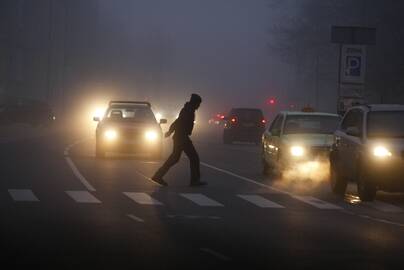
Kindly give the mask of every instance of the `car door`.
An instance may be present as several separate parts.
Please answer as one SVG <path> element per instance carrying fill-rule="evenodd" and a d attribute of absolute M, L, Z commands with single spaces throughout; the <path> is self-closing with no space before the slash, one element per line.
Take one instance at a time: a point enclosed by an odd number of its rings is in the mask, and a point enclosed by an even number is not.
<path fill-rule="evenodd" d="M 279 114 L 272 123 L 268 130 L 264 133 L 264 147 L 265 157 L 267 161 L 271 163 L 275 163 L 276 162 L 278 158 L 278 154 L 280 143 L 280 137 L 284 118 L 283 114 Z"/>
<path fill-rule="evenodd" d="M 358 157 L 362 141 L 363 131 L 363 126 L 364 112 L 360 109 L 353 109 L 347 113 L 342 122 L 340 131 L 336 133 L 336 139 L 338 142 L 339 164 L 342 174 L 350 179 L 354 179 L 356 174 Z M 358 132 L 351 132 L 355 130 Z"/>

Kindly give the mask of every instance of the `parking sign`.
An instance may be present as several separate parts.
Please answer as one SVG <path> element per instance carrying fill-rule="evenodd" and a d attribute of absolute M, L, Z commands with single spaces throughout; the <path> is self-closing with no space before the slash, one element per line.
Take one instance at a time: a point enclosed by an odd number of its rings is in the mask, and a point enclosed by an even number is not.
<path fill-rule="evenodd" d="M 365 82 L 366 52 L 366 47 L 359 45 L 342 45 L 341 66 L 341 77 L 340 79 L 341 83 L 358 84 L 362 84 Z"/>

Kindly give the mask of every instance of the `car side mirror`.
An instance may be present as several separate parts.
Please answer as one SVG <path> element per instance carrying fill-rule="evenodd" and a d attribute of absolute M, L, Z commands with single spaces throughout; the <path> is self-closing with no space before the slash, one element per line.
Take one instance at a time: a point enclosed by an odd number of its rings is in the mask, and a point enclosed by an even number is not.
<path fill-rule="evenodd" d="M 166 124 L 167 123 L 167 119 L 160 119 L 159 123 L 162 124 Z"/>
<path fill-rule="evenodd" d="M 346 131 L 346 134 L 350 136 L 359 137 L 360 137 L 361 134 L 359 129 L 356 127 L 348 127 Z"/>
<path fill-rule="evenodd" d="M 97 116 L 93 117 L 93 121 L 99 122 L 100 121 L 100 117 L 95 117 Z"/>

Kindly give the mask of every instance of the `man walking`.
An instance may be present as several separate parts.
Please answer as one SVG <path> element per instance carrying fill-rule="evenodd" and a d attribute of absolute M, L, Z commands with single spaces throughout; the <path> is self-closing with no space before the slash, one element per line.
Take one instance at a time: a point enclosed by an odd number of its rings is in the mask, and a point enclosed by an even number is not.
<path fill-rule="evenodd" d="M 200 162 L 198 154 L 195 149 L 191 140 L 189 137 L 192 133 L 195 117 L 195 112 L 199 107 L 202 101 L 200 96 L 196 94 L 192 94 L 189 102 L 186 102 L 180 113 L 178 118 L 174 121 L 170 127 L 168 132 L 166 132 L 165 137 L 170 137 L 172 133 L 174 133 L 173 140 L 173 151 L 165 163 L 157 171 L 152 178 L 152 180 L 162 185 L 167 186 L 167 184 L 163 179 L 164 176 L 172 166 L 176 164 L 179 160 L 183 151 L 188 156 L 190 163 L 191 177 L 190 186 L 198 186 L 205 185 L 208 183 L 200 181 Z"/>

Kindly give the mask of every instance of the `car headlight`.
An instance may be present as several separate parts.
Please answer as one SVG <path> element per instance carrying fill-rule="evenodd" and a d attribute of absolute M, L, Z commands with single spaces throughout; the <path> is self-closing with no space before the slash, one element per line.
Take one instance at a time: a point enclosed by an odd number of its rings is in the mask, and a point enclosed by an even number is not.
<path fill-rule="evenodd" d="M 293 146 L 290 148 L 290 152 L 292 156 L 297 157 L 301 157 L 305 155 L 305 149 L 301 146 Z"/>
<path fill-rule="evenodd" d="M 163 117 L 162 113 L 157 112 L 155 115 L 155 119 L 156 117 L 157 121 L 161 121 L 159 120 L 163 118 Z"/>
<path fill-rule="evenodd" d="M 145 132 L 145 136 L 146 140 L 151 142 L 156 141 L 158 137 L 158 133 L 156 131 L 150 130 Z"/>
<path fill-rule="evenodd" d="M 373 148 L 373 155 L 380 158 L 384 158 L 392 156 L 392 154 L 386 147 L 382 146 L 377 146 Z"/>
<path fill-rule="evenodd" d="M 105 138 L 108 140 L 114 140 L 116 139 L 118 135 L 116 131 L 112 129 L 108 129 L 110 130 L 106 130 L 104 133 Z"/>

